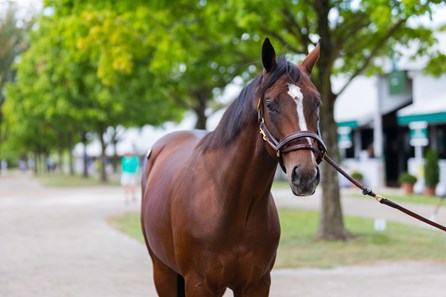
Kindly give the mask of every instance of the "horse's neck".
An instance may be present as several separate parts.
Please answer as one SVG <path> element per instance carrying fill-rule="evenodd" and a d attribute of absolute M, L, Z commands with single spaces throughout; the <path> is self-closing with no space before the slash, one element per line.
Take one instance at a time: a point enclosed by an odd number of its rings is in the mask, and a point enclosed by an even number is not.
<path fill-rule="evenodd" d="M 226 188 L 229 192 L 225 199 L 234 199 L 239 206 L 242 202 L 240 198 L 246 199 L 248 204 L 253 202 L 248 200 L 256 199 L 259 200 L 268 198 L 277 165 L 277 161 L 269 155 L 265 148 L 265 146 L 259 132 L 258 122 L 250 123 L 242 129 L 239 134 L 229 146 L 225 150 L 220 152 L 221 158 L 226 164 L 219 169 L 226 171 L 225 178 Z"/>

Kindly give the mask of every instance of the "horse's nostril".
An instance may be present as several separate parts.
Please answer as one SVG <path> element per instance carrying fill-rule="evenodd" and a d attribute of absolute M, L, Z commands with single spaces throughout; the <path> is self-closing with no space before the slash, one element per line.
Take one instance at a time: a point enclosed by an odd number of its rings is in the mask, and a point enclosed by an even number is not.
<path fill-rule="evenodd" d="M 292 181 L 295 183 L 297 183 L 299 178 L 299 166 L 295 166 L 293 169 L 291 177 L 292 177 Z"/>
<path fill-rule="evenodd" d="M 293 170 L 291 176 L 292 182 L 295 184 L 299 184 L 303 182 L 309 183 L 313 182 L 317 184 L 319 183 L 320 177 L 320 172 L 318 167 L 316 167 L 312 170 L 308 170 L 303 172 L 302 171 L 299 165 L 298 165 L 293 168 Z"/>

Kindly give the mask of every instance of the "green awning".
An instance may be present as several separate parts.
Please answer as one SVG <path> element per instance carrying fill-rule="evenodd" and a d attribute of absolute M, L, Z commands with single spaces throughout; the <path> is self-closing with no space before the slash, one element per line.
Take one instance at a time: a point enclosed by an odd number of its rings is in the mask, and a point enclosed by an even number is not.
<path fill-rule="evenodd" d="M 399 125 L 407 125 L 412 122 L 426 122 L 429 124 L 433 124 L 446 123 L 446 96 L 442 97 L 432 98 L 421 100 L 412 104 L 401 109 L 397 113 L 397 121 Z"/>
<path fill-rule="evenodd" d="M 337 125 L 339 127 L 344 127 L 355 128 L 359 126 L 359 125 L 358 121 L 354 120 L 350 120 L 352 121 L 348 121 L 338 122 Z"/>
<path fill-rule="evenodd" d="M 440 123 L 445 122 L 446 124 L 446 112 L 438 112 L 434 113 L 418 114 L 398 115 L 397 118 L 398 124 L 403 125 L 405 125 L 411 122 L 423 121 L 432 124 Z"/>

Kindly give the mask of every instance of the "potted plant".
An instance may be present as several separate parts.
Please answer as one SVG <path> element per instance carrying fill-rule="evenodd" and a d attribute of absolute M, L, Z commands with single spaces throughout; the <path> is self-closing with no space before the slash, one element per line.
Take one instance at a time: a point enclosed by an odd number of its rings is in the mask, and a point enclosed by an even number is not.
<path fill-rule="evenodd" d="M 351 177 L 358 181 L 358 182 L 363 183 L 363 174 L 361 172 L 357 171 L 354 171 L 351 173 Z M 352 186 L 354 187 L 353 184 Z"/>
<path fill-rule="evenodd" d="M 417 178 L 407 172 L 403 172 L 399 177 L 399 182 L 404 192 L 404 193 L 409 195 L 413 193 L 413 189 L 414 185 L 417 181 Z"/>
<path fill-rule="evenodd" d="M 424 173 L 425 185 L 425 195 L 432 196 L 436 195 L 435 194 L 436 185 L 438 184 L 439 180 L 439 174 L 438 155 L 436 151 L 434 150 L 428 150 L 425 155 Z"/>

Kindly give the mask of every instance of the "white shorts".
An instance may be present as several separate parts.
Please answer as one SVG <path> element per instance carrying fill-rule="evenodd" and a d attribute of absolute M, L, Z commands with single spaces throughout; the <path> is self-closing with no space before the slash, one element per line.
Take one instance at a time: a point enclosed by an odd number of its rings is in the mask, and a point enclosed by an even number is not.
<path fill-rule="evenodd" d="M 121 178 L 121 185 L 125 186 L 128 185 L 136 185 L 136 182 L 137 174 L 129 173 L 122 173 Z"/>

